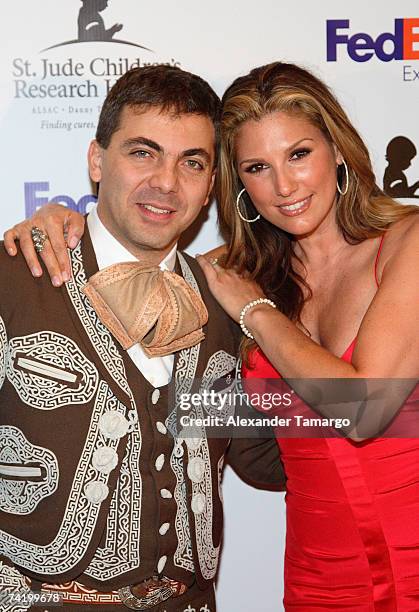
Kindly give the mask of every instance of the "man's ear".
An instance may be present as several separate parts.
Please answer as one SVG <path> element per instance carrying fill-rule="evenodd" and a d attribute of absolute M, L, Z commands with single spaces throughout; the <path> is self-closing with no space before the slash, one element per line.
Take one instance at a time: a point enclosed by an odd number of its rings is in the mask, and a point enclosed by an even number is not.
<path fill-rule="evenodd" d="M 101 179 L 102 169 L 103 154 L 103 150 L 96 140 L 94 140 L 89 144 L 88 154 L 88 158 L 89 174 L 92 181 L 96 183 L 99 183 Z"/>
<path fill-rule="evenodd" d="M 208 190 L 207 196 L 204 203 L 203 202 L 203 206 L 207 206 L 210 200 L 213 193 L 213 191 L 216 175 L 216 171 L 215 169 L 212 173 Z"/>

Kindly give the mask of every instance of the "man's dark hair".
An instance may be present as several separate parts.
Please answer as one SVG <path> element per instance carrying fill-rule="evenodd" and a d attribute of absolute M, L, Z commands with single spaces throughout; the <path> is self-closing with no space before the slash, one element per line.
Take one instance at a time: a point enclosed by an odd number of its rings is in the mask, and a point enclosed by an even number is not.
<path fill-rule="evenodd" d="M 160 107 L 162 111 L 171 113 L 175 115 L 188 114 L 197 114 L 206 116 L 214 123 L 216 142 L 216 153 L 218 152 L 220 111 L 220 99 L 207 82 L 199 76 L 172 66 L 159 65 L 134 68 L 125 73 L 115 84 L 107 95 L 101 111 L 96 133 L 96 139 L 100 146 L 106 149 L 109 145 L 113 133 L 118 130 L 121 113 L 125 106 L 132 107 Z"/>

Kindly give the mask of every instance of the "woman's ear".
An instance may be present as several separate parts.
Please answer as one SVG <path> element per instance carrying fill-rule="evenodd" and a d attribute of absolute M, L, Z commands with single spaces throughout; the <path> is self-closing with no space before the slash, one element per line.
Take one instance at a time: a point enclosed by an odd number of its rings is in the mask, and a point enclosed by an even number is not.
<path fill-rule="evenodd" d="M 338 166 L 342 164 L 344 160 L 344 159 L 336 144 L 334 143 L 333 142 L 333 147 L 335 155 L 336 165 Z"/>

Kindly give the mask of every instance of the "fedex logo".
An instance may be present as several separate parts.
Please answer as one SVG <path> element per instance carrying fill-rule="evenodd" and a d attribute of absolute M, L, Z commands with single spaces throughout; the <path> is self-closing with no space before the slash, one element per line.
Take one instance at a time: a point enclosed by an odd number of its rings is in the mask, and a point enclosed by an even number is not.
<path fill-rule="evenodd" d="M 70 208 L 84 214 L 88 211 L 88 205 L 96 202 L 97 200 L 96 196 L 89 194 L 82 196 L 80 199 L 76 200 L 67 195 L 61 194 L 52 196 L 46 195 L 49 192 L 50 186 L 48 182 L 28 182 L 24 184 L 25 214 L 26 218 L 31 217 L 38 208 L 47 203 L 54 202 L 64 204 Z"/>
<path fill-rule="evenodd" d="M 339 45 L 346 47 L 347 52 L 352 61 L 363 62 L 369 61 L 374 55 L 380 60 L 386 62 L 394 60 L 419 60 L 419 18 L 396 18 L 394 22 L 394 31 L 379 34 L 375 40 L 367 33 L 362 32 L 349 35 L 350 20 L 327 20 L 327 61 L 337 61 L 337 49 Z"/>

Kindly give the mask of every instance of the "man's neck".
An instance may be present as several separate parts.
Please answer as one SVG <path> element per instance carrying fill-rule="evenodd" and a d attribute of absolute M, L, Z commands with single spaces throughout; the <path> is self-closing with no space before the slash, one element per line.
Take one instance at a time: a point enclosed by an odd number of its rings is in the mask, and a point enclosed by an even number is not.
<path fill-rule="evenodd" d="M 87 221 L 91 238 L 99 269 L 118 263 L 129 261 L 140 261 L 146 265 L 159 265 L 162 269 L 173 270 L 175 265 L 177 245 L 174 245 L 168 253 L 157 261 L 155 257 L 148 258 L 146 253 L 137 256 L 128 249 L 109 231 L 101 220 L 96 207 L 94 207 L 88 216 Z"/>

